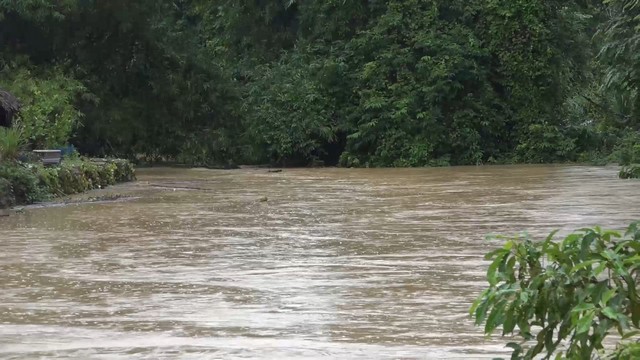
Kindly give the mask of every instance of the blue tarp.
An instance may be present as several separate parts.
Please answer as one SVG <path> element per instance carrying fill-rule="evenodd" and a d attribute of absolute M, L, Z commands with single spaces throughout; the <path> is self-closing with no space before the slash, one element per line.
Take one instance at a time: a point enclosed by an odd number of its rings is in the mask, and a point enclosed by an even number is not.
<path fill-rule="evenodd" d="M 57 150 L 60 150 L 62 156 L 67 156 L 72 154 L 76 151 L 74 146 L 72 145 L 66 145 L 68 146 L 58 148 Z"/>

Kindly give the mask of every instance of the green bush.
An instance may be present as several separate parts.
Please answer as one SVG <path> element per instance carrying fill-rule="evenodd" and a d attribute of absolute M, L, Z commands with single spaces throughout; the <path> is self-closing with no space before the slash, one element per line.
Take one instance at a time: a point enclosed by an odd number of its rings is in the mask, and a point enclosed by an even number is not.
<path fill-rule="evenodd" d="M 12 207 L 15 203 L 15 197 L 13 196 L 13 192 L 10 181 L 4 178 L 0 178 L 0 209 L 4 209 Z"/>
<path fill-rule="evenodd" d="M 135 169 L 132 163 L 126 160 L 117 159 L 115 160 L 110 160 L 116 167 L 114 175 L 116 182 L 125 182 L 132 181 L 136 179 L 135 173 Z"/>
<path fill-rule="evenodd" d="M 630 225 L 624 236 L 614 231 L 603 231 L 599 228 L 585 229 L 570 235 L 561 241 L 554 241 L 554 232 L 543 241 L 534 241 L 528 237 L 500 238 L 507 241 L 504 246 L 488 254 L 486 258 L 492 261 L 487 272 L 489 287 L 479 297 L 470 310 L 478 326 L 484 324 L 485 334 L 491 334 L 500 327 L 503 336 L 519 336 L 523 341 L 506 344 L 513 350 L 512 359 L 532 359 L 543 354 L 545 359 L 591 359 L 604 352 L 605 338 L 615 332 L 624 339 L 610 358 L 631 359 L 638 353 L 638 336 L 640 328 L 640 300 L 637 281 L 640 269 L 640 222 Z"/>
<path fill-rule="evenodd" d="M 0 165 L 0 208 L 12 206 L 18 204 L 29 204 L 54 197 L 74 194 L 105 187 L 116 183 L 135 180 L 135 172 L 132 164 L 124 160 L 111 160 L 96 163 L 84 160 L 75 160 L 63 163 L 57 167 L 45 167 L 41 165 L 24 165 L 17 163 L 8 163 Z"/>
<path fill-rule="evenodd" d="M 575 145 L 574 140 L 566 136 L 559 127 L 546 124 L 534 124 L 527 127 L 526 134 L 516 149 L 516 159 L 518 162 L 533 163 L 551 163 L 559 161 L 572 159 L 575 151 Z"/>
<path fill-rule="evenodd" d="M 32 169 L 22 165 L 16 164 L 0 164 L 0 179 L 4 179 L 10 182 L 12 191 L 16 204 L 30 204 L 41 200 L 45 198 L 45 194 L 39 186 L 38 176 L 36 174 Z"/>
<path fill-rule="evenodd" d="M 87 180 L 88 186 L 89 188 L 94 189 L 100 187 L 100 174 L 98 166 L 92 163 L 83 162 L 80 167 L 83 173 L 83 177 Z"/>
<path fill-rule="evenodd" d="M 16 128 L 10 129 L 0 127 L 0 161 L 13 161 L 17 159 L 24 144 L 24 141 L 20 130 Z"/>
<path fill-rule="evenodd" d="M 99 165 L 100 183 L 100 187 L 104 187 L 112 185 L 116 183 L 116 178 L 115 173 L 118 167 L 113 163 L 105 163 L 100 166 Z"/>
<path fill-rule="evenodd" d="M 58 169 L 58 174 L 60 181 L 62 193 L 67 195 L 84 192 L 90 189 L 89 186 L 89 181 L 84 177 L 82 172 L 79 167 L 67 166 L 64 165 Z"/>
<path fill-rule="evenodd" d="M 61 145 L 66 143 L 82 117 L 82 113 L 76 109 L 76 102 L 77 96 L 84 93 L 85 89 L 81 83 L 66 74 L 60 68 L 54 68 L 48 71 L 33 71 L 29 63 L 20 63 L 19 65 L 4 72 L 9 78 L 5 79 L 7 88 L 22 102 L 22 108 L 19 115 L 24 138 L 35 147 L 48 148 Z"/>
<path fill-rule="evenodd" d="M 640 165 L 636 164 L 633 165 L 625 166 L 621 169 L 619 173 L 619 177 L 622 179 L 639 179 L 640 177 Z"/>
<path fill-rule="evenodd" d="M 37 172 L 39 184 L 40 187 L 47 190 L 47 193 L 53 196 L 60 196 L 64 195 L 59 174 L 59 168 L 49 168 L 39 167 Z"/>
<path fill-rule="evenodd" d="M 629 165 L 635 163 L 640 163 L 640 132 L 634 131 L 628 131 L 622 138 L 614 148 L 613 152 L 611 156 L 611 160 L 620 164 L 621 165 Z"/>
<path fill-rule="evenodd" d="M 47 168 L 41 167 L 39 171 L 40 181 L 41 185 L 48 189 L 49 193 L 56 195 L 67 195 L 84 192 L 88 190 L 106 187 L 117 183 L 135 180 L 135 174 L 133 166 L 129 161 L 123 160 L 110 160 L 103 162 L 94 162 L 83 160 L 72 160 L 74 161 L 64 162 L 58 168 Z"/>

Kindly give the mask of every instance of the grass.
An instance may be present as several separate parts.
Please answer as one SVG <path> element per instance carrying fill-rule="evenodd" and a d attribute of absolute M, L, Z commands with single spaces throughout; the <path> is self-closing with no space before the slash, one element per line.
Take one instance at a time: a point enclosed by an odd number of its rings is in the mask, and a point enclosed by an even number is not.
<path fill-rule="evenodd" d="M 0 161 L 12 161 L 16 160 L 18 156 L 24 145 L 24 140 L 21 133 L 19 129 L 14 128 L 10 129 L 4 128 L 0 128 Z"/>

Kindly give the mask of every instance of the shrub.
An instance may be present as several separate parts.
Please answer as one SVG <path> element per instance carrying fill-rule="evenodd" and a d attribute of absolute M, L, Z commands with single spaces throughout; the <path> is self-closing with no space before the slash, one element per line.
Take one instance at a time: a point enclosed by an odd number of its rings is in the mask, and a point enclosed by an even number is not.
<path fill-rule="evenodd" d="M 82 169 L 83 177 L 88 181 L 88 187 L 91 189 L 100 188 L 100 173 L 97 165 L 89 162 L 84 162 L 80 165 L 81 171 Z"/>
<path fill-rule="evenodd" d="M 618 176 L 622 179 L 639 179 L 640 177 L 640 165 L 636 164 L 634 165 L 624 166 L 620 171 Z"/>
<path fill-rule="evenodd" d="M 15 205 L 15 197 L 13 196 L 13 192 L 10 181 L 4 178 L 0 178 L 0 209 L 4 209 L 9 208 Z"/>
<path fill-rule="evenodd" d="M 13 161 L 17 159 L 24 144 L 24 140 L 23 139 L 20 130 L 16 128 L 10 129 L 0 127 L 0 161 Z"/>
<path fill-rule="evenodd" d="M 39 167 L 37 171 L 38 178 L 40 187 L 47 190 L 45 191 L 52 196 L 60 196 L 64 195 L 60 179 L 58 168 L 51 168 Z"/>
<path fill-rule="evenodd" d="M 132 163 L 126 160 L 116 159 L 118 160 L 111 160 L 113 164 L 115 164 L 116 168 L 114 172 L 115 182 L 123 182 L 132 181 L 136 179 L 135 174 L 135 169 Z"/>
<path fill-rule="evenodd" d="M 618 143 L 615 147 L 611 156 L 612 161 L 619 163 L 621 165 L 629 165 L 633 163 L 640 163 L 640 132 L 634 131 L 628 131 L 622 139 Z"/>
<path fill-rule="evenodd" d="M 79 167 L 68 166 L 62 165 L 58 170 L 58 174 L 60 182 L 61 188 L 63 194 L 67 195 L 84 192 L 90 189 L 89 185 L 89 181 L 84 177 L 82 172 Z"/>
<path fill-rule="evenodd" d="M 31 169 L 19 164 L 2 164 L 0 167 L 0 179 L 4 179 L 10 182 L 13 195 L 16 204 L 30 204 L 42 200 L 46 197 L 46 193 L 39 187 L 38 175 Z"/>
<path fill-rule="evenodd" d="M 84 192 L 88 190 L 105 187 L 120 182 L 135 180 L 135 173 L 132 164 L 124 160 L 111 160 L 99 163 L 80 160 L 64 162 L 58 167 L 45 167 L 41 165 L 22 165 L 18 163 L 7 163 L 0 166 L 0 206 L 10 207 L 16 204 L 27 204 L 48 199 L 55 196 L 69 195 Z"/>
<path fill-rule="evenodd" d="M 624 339 L 637 338 L 640 327 L 640 299 L 636 282 L 640 266 L 640 222 L 630 225 L 624 237 L 614 231 L 603 231 L 599 228 L 585 229 L 568 236 L 562 241 L 555 241 L 553 232 L 546 240 L 537 242 L 527 237 L 507 238 L 504 246 L 488 254 L 486 258 L 492 260 L 487 273 L 489 287 L 479 297 L 470 310 L 478 325 L 483 324 L 485 333 L 489 335 L 501 326 L 503 336 L 517 334 L 523 341 L 506 344 L 513 349 L 512 359 L 530 359 L 544 353 L 544 358 L 592 359 L 596 352 L 604 352 L 604 342 L 606 337 L 615 331 Z M 638 345 L 624 340 L 611 356 L 621 359 L 637 358 L 632 354 L 638 354 Z"/>
<path fill-rule="evenodd" d="M 113 163 L 104 163 L 99 166 L 100 182 L 100 187 L 105 187 L 116 183 L 115 173 L 118 167 Z"/>
<path fill-rule="evenodd" d="M 5 85 L 22 102 L 22 108 L 18 116 L 21 122 L 24 138 L 35 147 L 49 148 L 61 145 L 66 143 L 82 117 L 82 113 L 76 109 L 75 104 L 77 96 L 86 93 L 84 86 L 78 81 L 64 73 L 60 67 L 45 72 L 32 70 L 28 64 L 23 65 L 6 72 L 9 76 Z"/>

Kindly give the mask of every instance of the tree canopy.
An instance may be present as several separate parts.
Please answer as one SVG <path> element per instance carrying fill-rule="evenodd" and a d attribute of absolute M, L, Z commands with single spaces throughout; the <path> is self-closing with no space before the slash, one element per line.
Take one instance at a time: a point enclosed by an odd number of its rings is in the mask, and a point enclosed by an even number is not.
<path fill-rule="evenodd" d="M 414 166 L 508 162 L 537 162 L 576 161 L 612 152 L 624 137 L 628 143 L 638 144 L 640 62 L 638 34 L 640 6 L 637 0 L 572 0 L 568 1 L 500 0 L 339 0 L 304 2 L 293 0 L 224 0 L 124 1 L 69 0 L 61 1 L 0 1 L 0 83 L 25 103 L 20 120 L 33 146 L 55 146 L 71 141 L 86 153 L 170 160 L 194 164 L 267 163 L 303 165 L 318 161 L 347 166 Z"/>

